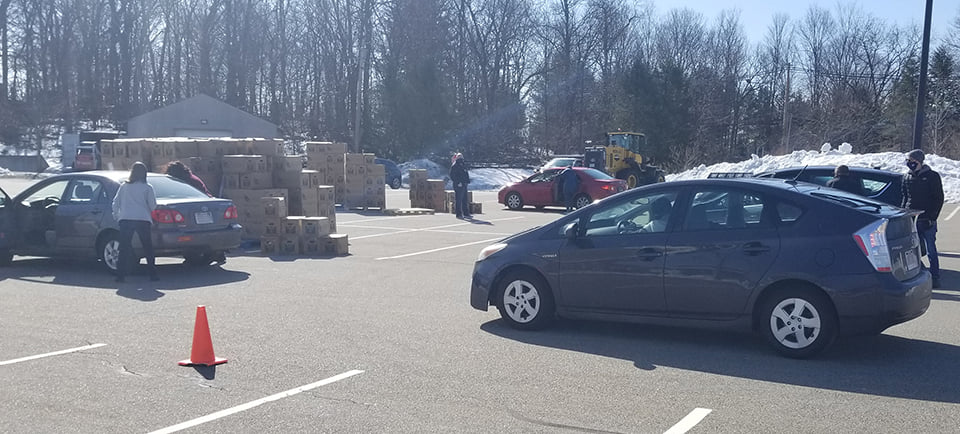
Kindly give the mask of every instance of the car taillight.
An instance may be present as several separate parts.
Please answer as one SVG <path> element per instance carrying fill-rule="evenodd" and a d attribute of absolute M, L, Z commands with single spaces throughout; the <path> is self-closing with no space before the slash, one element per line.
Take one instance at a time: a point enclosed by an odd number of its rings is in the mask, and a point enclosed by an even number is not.
<path fill-rule="evenodd" d="M 165 209 L 155 209 L 151 214 L 153 220 L 159 223 L 183 223 L 185 219 L 181 213 L 175 210 Z"/>
<path fill-rule="evenodd" d="M 231 205 L 225 210 L 224 214 L 224 218 L 227 219 L 234 219 L 238 218 L 237 209 L 234 205 Z"/>
<path fill-rule="evenodd" d="M 892 270 L 891 265 L 891 260 L 887 242 L 886 231 L 888 220 L 882 219 L 868 225 L 853 234 L 854 239 L 857 243 L 861 250 L 876 270 L 882 272 L 889 272 Z"/>
<path fill-rule="evenodd" d="M 615 187 L 613 185 L 609 184 L 603 184 L 602 186 L 601 184 L 601 189 L 607 191 L 614 191 L 615 189 Z"/>

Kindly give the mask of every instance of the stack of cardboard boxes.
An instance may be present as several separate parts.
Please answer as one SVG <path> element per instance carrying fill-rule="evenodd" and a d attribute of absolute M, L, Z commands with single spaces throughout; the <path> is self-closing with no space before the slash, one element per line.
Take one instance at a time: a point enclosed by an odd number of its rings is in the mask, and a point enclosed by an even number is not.
<path fill-rule="evenodd" d="M 427 170 L 423 169 L 409 169 L 410 191 L 409 195 L 412 207 L 431 209 L 437 212 L 444 212 L 455 213 L 455 192 L 451 190 L 445 190 L 446 181 L 438 179 L 428 179 L 428 175 Z M 470 205 L 470 214 L 482 214 L 482 204 L 473 202 L 473 197 L 472 192 L 468 191 L 467 198 Z"/>
<path fill-rule="evenodd" d="M 358 154 L 348 153 L 344 155 L 345 187 L 342 203 L 345 208 L 378 208 L 383 211 L 385 205 L 385 167 L 375 163 L 375 154 L 369 153 Z"/>
<path fill-rule="evenodd" d="M 261 252 L 266 255 L 304 255 L 309 256 L 332 255 L 343 255 L 348 254 L 348 243 L 347 234 L 335 234 L 335 222 L 329 217 L 288 216 L 283 212 L 284 206 L 283 199 L 264 197 L 261 201 L 261 213 L 266 216 L 265 233 L 260 238 Z M 328 186 L 332 193 L 333 187 Z"/>
<path fill-rule="evenodd" d="M 346 153 L 346 144 L 329 142 L 305 142 L 304 146 L 306 153 L 306 165 L 307 169 L 317 171 L 321 181 L 324 185 L 334 186 L 336 196 L 339 201 L 343 196 L 345 191 L 344 174 L 344 156 Z"/>

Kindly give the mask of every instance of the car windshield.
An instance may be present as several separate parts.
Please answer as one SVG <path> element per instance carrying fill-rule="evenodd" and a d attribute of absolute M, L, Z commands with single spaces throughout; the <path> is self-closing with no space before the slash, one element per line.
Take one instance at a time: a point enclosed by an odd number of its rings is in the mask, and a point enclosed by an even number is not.
<path fill-rule="evenodd" d="M 150 176 L 147 181 L 154 189 L 157 199 L 204 199 L 209 198 L 207 195 L 186 183 L 167 176 Z"/>
<path fill-rule="evenodd" d="M 615 179 L 615 178 L 603 172 L 596 169 L 589 168 L 581 171 L 594 179 L 602 180 L 606 180 Z"/>

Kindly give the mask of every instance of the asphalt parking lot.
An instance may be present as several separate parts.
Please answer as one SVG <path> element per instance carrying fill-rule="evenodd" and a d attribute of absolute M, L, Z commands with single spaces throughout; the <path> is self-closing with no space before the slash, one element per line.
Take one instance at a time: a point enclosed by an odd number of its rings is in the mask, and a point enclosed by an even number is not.
<path fill-rule="evenodd" d="M 523 433 L 546 432 L 636 433 L 689 432 L 960 432 L 960 271 L 960 221 L 955 203 L 946 205 L 940 233 L 944 289 L 936 290 L 930 310 L 922 318 L 891 328 L 880 336 L 840 340 L 825 355 L 809 361 L 780 358 L 759 336 L 721 331 L 565 321 L 543 332 L 519 332 L 503 326 L 495 309 L 483 313 L 469 307 L 470 272 L 479 249 L 502 237 L 556 219 L 554 212 L 504 210 L 493 192 L 474 192 L 485 212 L 469 222 L 447 214 L 387 217 L 374 213 L 338 212 L 338 231 L 350 237 L 350 256 L 333 258 L 269 258 L 252 249 L 232 253 L 223 268 L 190 268 L 171 258 L 159 259 L 159 283 L 137 275 L 120 285 L 90 262 L 18 257 L 0 276 L 0 432 L 328 432 L 332 433 L 407 432 Z M 189 357 L 197 305 L 205 305 L 216 355 L 230 361 L 214 367 L 182 367 L 176 363 Z M 388 207 L 408 207 L 407 190 L 388 190 Z M 12 194 L 11 179 L 0 179 L 0 186 Z"/>

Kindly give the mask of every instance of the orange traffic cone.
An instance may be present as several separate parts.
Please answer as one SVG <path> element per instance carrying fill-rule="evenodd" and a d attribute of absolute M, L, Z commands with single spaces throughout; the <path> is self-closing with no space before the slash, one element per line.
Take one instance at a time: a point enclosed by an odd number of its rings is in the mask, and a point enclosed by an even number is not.
<path fill-rule="evenodd" d="M 227 359 L 215 357 L 204 304 L 197 307 L 197 308 L 191 355 L 190 359 L 185 360 L 178 362 L 180 366 L 199 365 L 209 366 L 226 363 Z"/>

